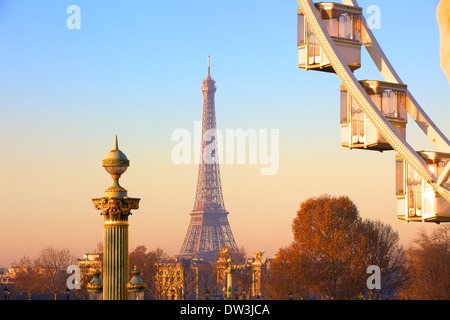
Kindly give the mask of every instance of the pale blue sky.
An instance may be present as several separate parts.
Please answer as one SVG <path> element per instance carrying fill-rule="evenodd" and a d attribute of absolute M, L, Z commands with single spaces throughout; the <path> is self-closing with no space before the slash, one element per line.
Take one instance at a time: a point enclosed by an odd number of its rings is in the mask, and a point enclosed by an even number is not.
<path fill-rule="evenodd" d="M 100 162 L 112 147 L 114 134 L 119 134 L 119 146 L 131 160 L 131 167 L 121 180 L 131 196 L 142 198 L 141 207 L 130 219 L 130 250 L 141 243 L 151 249 L 159 246 L 171 254 L 177 253 L 183 241 L 194 199 L 197 169 L 195 165 L 176 166 L 170 161 L 171 133 L 178 128 L 193 129 L 193 122 L 201 119 L 201 82 L 206 76 L 207 55 L 211 55 L 211 73 L 217 84 L 216 104 L 218 128 L 280 128 L 280 172 L 274 176 L 259 176 L 259 166 L 222 165 L 222 178 L 226 208 L 231 212 L 229 218 L 238 246 L 246 248 L 249 254 L 262 249 L 271 255 L 292 240 L 290 225 L 300 202 L 311 196 L 318 196 L 324 193 L 349 195 L 359 208 L 362 216 L 380 219 L 392 225 L 406 242 L 419 226 L 397 221 L 394 185 L 394 152 L 378 153 L 345 150 L 340 145 L 339 104 L 339 79 L 335 75 L 297 69 L 296 1 L 135 1 L 49 1 L 0 0 L 0 142 L 2 173 L 0 217 L 0 264 L 7 265 L 24 254 L 35 256 L 44 246 L 66 247 L 78 254 L 92 250 L 101 239 L 102 219 L 92 208 L 91 198 L 102 196 L 110 181 Z M 439 65 L 439 34 L 435 11 L 439 0 L 388 1 L 360 0 L 363 10 L 374 3 L 381 8 L 381 29 L 373 31 L 396 70 L 424 109 L 446 135 L 450 135 L 449 83 Z M 433 148 L 410 120 L 406 137 L 416 149 Z M 66 28 L 67 6 L 77 4 L 81 10 L 81 31 Z M 355 73 L 359 79 L 381 79 L 363 48 L 363 67 Z"/>

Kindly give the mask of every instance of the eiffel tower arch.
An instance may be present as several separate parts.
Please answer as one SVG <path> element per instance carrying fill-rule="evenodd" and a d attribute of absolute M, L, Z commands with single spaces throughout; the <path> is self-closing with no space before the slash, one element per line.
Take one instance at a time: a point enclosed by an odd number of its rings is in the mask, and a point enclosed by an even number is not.
<path fill-rule="evenodd" d="M 209 262 L 215 262 L 219 252 L 223 247 L 227 247 L 233 250 L 237 250 L 237 246 L 230 227 L 227 216 L 229 213 L 225 208 L 222 191 L 220 175 L 219 160 L 217 149 L 217 142 L 214 138 L 214 133 L 216 129 L 215 100 L 216 85 L 210 74 L 210 62 L 208 57 L 208 73 L 206 78 L 202 84 L 203 101 L 201 153 L 199 167 L 196 195 L 193 209 L 190 213 L 191 219 L 180 253 L 176 256 L 179 258 L 191 258 L 202 259 Z"/>

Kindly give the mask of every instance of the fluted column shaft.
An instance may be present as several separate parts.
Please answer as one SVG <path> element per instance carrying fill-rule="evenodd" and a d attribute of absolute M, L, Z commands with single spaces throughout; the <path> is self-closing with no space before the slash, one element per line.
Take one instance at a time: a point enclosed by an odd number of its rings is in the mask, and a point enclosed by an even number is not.
<path fill-rule="evenodd" d="M 111 223 L 105 222 L 104 227 L 104 249 L 103 262 L 104 266 L 103 283 L 103 300 L 128 300 L 128 294 L 127 290 L 129 263 L 128 262 L 128 222 L 117 222 Z"/>
<path fill-rule="evenodd" d="M 128 217 L 132 209 L 138 209 L 140 199 L 132 198 L 113 198 L 105 197 L 103 198 L 93 199 L 95 209 L 101 210 L 104 217 L 103 279 L 103 300 L 129 300 L 127 288 L 129 268 L 128 247 L 129 242 L 128 237 Z"/>

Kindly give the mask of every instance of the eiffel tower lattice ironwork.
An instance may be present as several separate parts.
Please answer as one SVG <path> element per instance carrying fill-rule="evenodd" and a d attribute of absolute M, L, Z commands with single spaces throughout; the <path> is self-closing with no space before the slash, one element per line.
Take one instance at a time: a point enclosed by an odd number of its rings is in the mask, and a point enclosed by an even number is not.
<path fill-rule="evenodd" d="M 220 172 L 217 149 L 216 132 L 215 97 L 216 87 L 215 83 L 210 74 L 210 62 L 208 57 L 208 73 L 206 79 L 202 82 L 203 103 L 202 126 L 202 135 L 201 152 L 195 201 L 193 210 L 190 212 L 191 218 L 187 233 L 181 249 L 177 257 L 182 258 L 194 258 L 201 259 L 212 262 L 216 261 L 219 252 L 223 247 L 227 247 L 232 250 L 237 250 L 237 246 L 234 239 L 227 217 L 228 213 L 225 209 L 221 185 Z"/>

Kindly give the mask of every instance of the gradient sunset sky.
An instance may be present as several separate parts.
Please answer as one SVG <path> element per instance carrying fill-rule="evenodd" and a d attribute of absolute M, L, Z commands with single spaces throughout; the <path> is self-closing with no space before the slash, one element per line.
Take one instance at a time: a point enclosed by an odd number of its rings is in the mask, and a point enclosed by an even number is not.
<path fill-rule="evenodd" d="M 93 209 L 92 198 L 101 197 L 113 182 L 100 163 L 113 146 L 114 135 L 118 135 L 120 147 L 132 164 L 120 181 L 131 197 L 141 198 L 140 208 L 130 216 L 130 251 L 142 244 L 149 249 L 162 248 L 171 256 L 179 252 L 186 233 L 195 196 L 198 164 L 176 165 L 171 161 L 172 132 L 181 127 L 193 132 L 195 121 L 201 121 L 202 107 L 201 82 L 206 77 L 207 55 L 211 55 L 211 75 L 216 81 L 216 113 L 218 129 L 280 129 L 279 172 L 274 175 L 260 175 L 261 165 L 222 164 L 221 171 L 223 193 L 229 221 L 238 246 L 246 249 L 248 256 L 261 249 L 268 258 L 292 241 L 291 223 L 302 200 L 324 194 L 348 195 L 359 209 L 361 216 L 386 222 L 399 232 L 402 244 L 407 245 L 420 228 L 434 229 L 437 225 L 401 222 L 396 216 L 394 151 L 383 153 L 345 149 L 340 146 L 339 95 L 340 80 L 336 75 L 298 69 L 297 28 L 297 1 L 215 1 L 211 0 L 169 1 L 0 0 L 0 145 L 2 174 L 0 181 L 0 265 L 7 266 L 24 255 L 35 257 L 44 247 L 67 248 L 77 256 L 93 251 L 102 239 L 103 218 Z M 381 8 L 381 28 L 373 31 L 387 56 L 418 102 L 446 136 L 450 136 L 450 86 L 439 64 L 439 30 L 436 18 L 437 0 L 386 1 L 359 0 L 364 13 L 369 5 L 376 4 Z M 436 150 L 410 118 L 406 138 L 416 150 Z M 366 51 L 362 48 L 362 68 L 354 72 L 358 79 L 382 80 Z M 66 27 L 67 7 L 74 4 L 81 8 L 81 30 L 70 30 Z"/>

